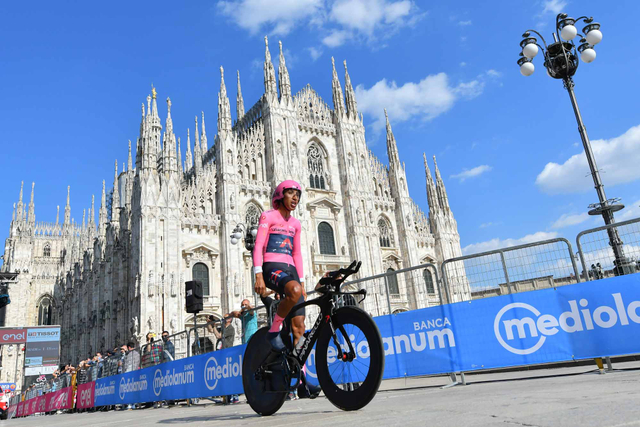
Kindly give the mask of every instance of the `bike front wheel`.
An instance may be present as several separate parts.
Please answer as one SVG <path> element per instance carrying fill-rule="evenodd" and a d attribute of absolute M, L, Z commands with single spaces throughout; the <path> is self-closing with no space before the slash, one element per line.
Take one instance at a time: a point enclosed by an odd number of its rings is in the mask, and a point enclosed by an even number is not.
<path fill-rule="evenodd" d="M 283 391 L 286 385 L 286 375 L 282 370 L 274 369 L 270 369 L 270 373 L 259 372 L 264 370 L 265 364 L 271 359 L 280 360 L 282 356 L 271 353 L 271 346 L 267 340 L 268 326 L 260 329 L 252 336 L 247 345 L 244 355 L 242 371 L 243 388 L 249 404 L 254 411 L 259 414 L 265 416 L 271 415 L 278 411 L 283 404 L 287 396 L 287 392 Z"/>
<path fill-rule="evenodd" d="M 335 332 L 335 338 L 330 327 L 323 328 L 316 345 L 316 359 L 318 380 L 326 397 L 337 407 L 343 410 L 357 410 L 367 405 L 373 398 L 377 392 L 382 379 L 384 368 L 384 350 L 382 340 L 377 326 L 371 317 L 361 309 L 354 307 L 343 307 L 336 311 L 331 319 Z M 343 357 L 339 358 L 338 345 L 341 349 Z"/>

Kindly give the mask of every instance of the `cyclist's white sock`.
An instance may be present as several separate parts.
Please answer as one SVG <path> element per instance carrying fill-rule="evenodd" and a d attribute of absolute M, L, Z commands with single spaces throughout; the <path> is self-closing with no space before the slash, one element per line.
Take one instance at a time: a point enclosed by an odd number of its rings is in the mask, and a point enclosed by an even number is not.
<path fill-rule="evenodd" d="M 269 332 L 279 332 L 281 328 L 284 318 L 276 314 L 269 330 Z"/>

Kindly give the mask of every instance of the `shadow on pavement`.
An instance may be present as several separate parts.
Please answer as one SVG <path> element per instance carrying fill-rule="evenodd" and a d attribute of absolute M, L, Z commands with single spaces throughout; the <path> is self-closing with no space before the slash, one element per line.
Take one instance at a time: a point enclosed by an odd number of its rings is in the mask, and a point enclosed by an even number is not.
<path fill-rule="evenodd" d="M 263 418 L 268 419 L 267 417 L 263 417 L 255 413 L 248 414 L 237 414 L 200 416 L 184 417 L 156 421 L 159 424 L 182 424 L 198 422 L 215 421 L 228 421 L 249 419 L 256 418 Z M 291 416 L 297 416 L 301 414 L 295 412 L 283 412 L 274 414 L 271 418 L 275 421 L 284 417 Z M 332 413 L 335 411 L 305 411 L 304 415 L 315 414 L 319 415 L 324 414 Z"/>

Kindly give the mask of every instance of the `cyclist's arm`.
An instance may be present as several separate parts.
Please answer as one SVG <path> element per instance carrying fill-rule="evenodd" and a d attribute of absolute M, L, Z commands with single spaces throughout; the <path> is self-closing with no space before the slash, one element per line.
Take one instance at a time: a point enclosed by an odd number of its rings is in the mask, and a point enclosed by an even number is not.
<path fill-rule="evenodd" d="M 269 232 L 269 223 L 267 217 L 265 213 L 263 213 L 260 218 L 258 227 L 258 231 L 256 237 L 255 246 L 253 252 L 253 260 L 254 272 L 255 274 L 262 273 L 263 257 L 264 248 L 266 245 Z"/>
<path fill-rule="evenodd" d="M 304 284 L 305 279 L 304 278 L 303 265 L 301 249 L 301 226 L 299 220 L 296 226 L 295 235 L 294 237 L 292 255 L 295 267 L 301 284 Z"/>

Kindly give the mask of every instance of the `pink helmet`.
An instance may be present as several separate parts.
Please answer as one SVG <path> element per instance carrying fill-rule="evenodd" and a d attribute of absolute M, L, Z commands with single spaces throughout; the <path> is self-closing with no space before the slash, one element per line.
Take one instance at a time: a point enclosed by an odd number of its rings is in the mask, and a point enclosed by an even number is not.
<path fill-rule="evenodd" d="M 291 180 L 285 180 L 278 185 L 275 190 L 272 197 L 272 208 L 277 209 L 276 203 L 284 198 L 284 194 L 285 190 L 290 189 L 296 189 L 302 193 L 302 188 L 300 184 L 295 181 Z"/>

